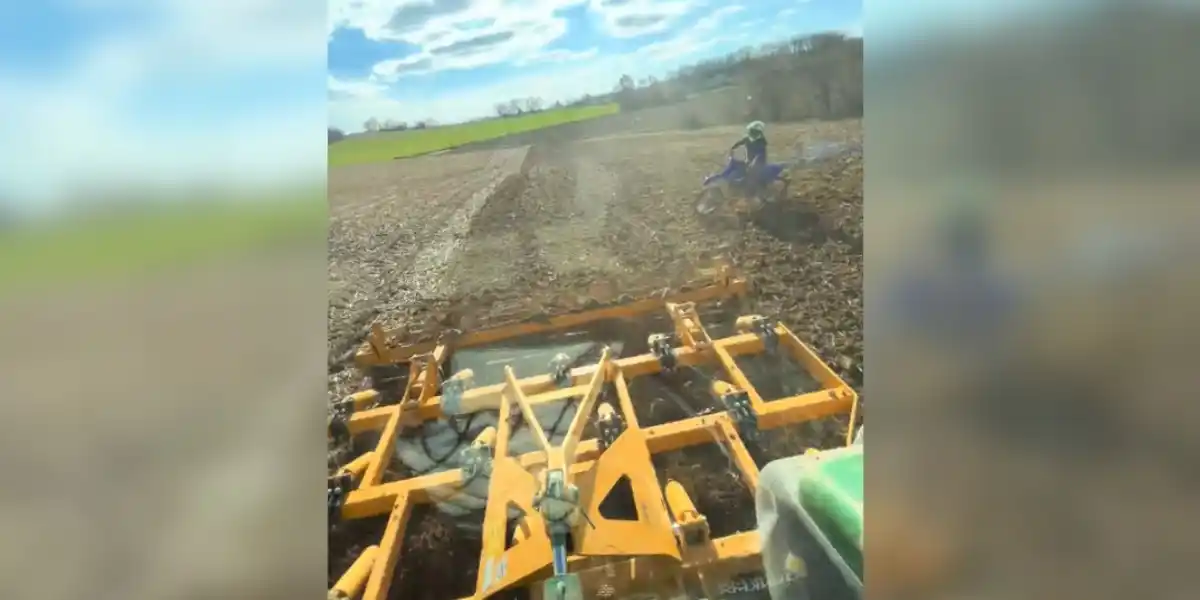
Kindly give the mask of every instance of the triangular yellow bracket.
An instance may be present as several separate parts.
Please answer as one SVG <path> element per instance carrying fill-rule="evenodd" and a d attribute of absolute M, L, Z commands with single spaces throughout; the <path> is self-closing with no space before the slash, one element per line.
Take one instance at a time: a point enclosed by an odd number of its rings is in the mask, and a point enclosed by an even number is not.
<path fill-rule="evenodd" d="M 575 554 L 585 556 L 660 556 L 680 561 L 680 552 L 673 535 L 670 518 L 666 511 L 643 431 L 629 428 L 595 462 L 593 467 L 575 478 L 581 493 L 581 506 L 587 519 L 581 519 L 574 532 Z M 598 508 L 622 477 L 628 477 L 639 520 L 611 520 L 603 517 Z"/>
<path fill-rule="evenodd" d="M 613 374 L 611 351 L 606 348 L 590 381 L 579 389 L 583 398 L 562 444 L 557 447 L 551 444 L 533 412 L 530 400 L 521 390 L 512 368 L 505 369 L 506 386 L 502 397 L 494 450 L 495 456 L 483 529 L 484 544 L 476 586 L 476 598 L 487 598 L 505 589 L 525 584 L 527 579 L 541 571 L 552 569 L 552 549 L 545 522 L 533 504 L 533 498 L 544 491 L 546 471 L 561 470 L 569 475 L 581 434 L 604 384 Z M 510 417 L 518 409 L 540 448 L 546 455 L 546 465 L 537 476 L 525 470 L 517 459 L 507 456 L 512 429 Z M 506 550 L 508 510 L 513 504 L 525 514 L 522 535 L 516 536 L 511 547 Z M 643 466 L 650 466 L 644 439 L 637 438 L 645 456 Z M 605 496 L 623 473 L 616 473 L 605 489 Z M 669 521 L 664 521 L 663 530 L 671 541 Z M 651 469 L 649 489 L 654 489 L 655 485 Z M 602 496 L 595 503 L 593 512 L 597 513 Z M 640 483 L 631 481 L 635 488 L 644 485 L 644 476 Z"/>
<path fill-rule="evenodd" d="M 536 477 L 523 469 L 515 458 L 496 458 L 493 466 L 491 487 L 483 524 L 484 544 L 477 577 L 475 598 L 487 598 L 503 590 L 521 585 L 531 576 L 541 570 L 551 568 L 552 550 L 543 522 L 531 503 L 540 486 Z M 508 514 L 510 503 L 520 509 L 526 516 L 523 520 L 525 533 L 513 540 L 513 545 L 506 550 Z"/>
<path fill-rule="evenodd" d="M 477 577 L 475 598 L 486 598 L 502 590 L 519 584 L 526 578 L 544 568 L 549 567 L 552 560 L 551 546 L 543 522 L 532 505 L 532 501 L 540 486 L 538 478 L 523 468 L 517 459 L 507 456 L 511 429 L 510 418 L 514 404 L 513 395 L 506 392 L 502 399 L 495 438 L 494 456 L 483 525 L 483 545 Z M 510 503 L 527 515 L 523 520 L 527 531 L 508 548 L 507 528 Z"/>
<path fill-rule="evenodd" d="M 570 482 L 570 468 L 574 461 L 577 448 L 585 426 L 593 411 L 594 406 L 605 383 L 611 376 L 613 371 L 611 349 L 605 348 L 590 381 L 579 388 L 582 399 L 578 405 L 573 419 L 560 445 L 556 446 L 552 445 L 537 419 L 533 409 L 533 404 L 522 391 L 516 376 L 511 367 L 506 367 L 505 372 L 506 379 L 505 402 L 518 405 L 526 425 L 531 431 L 541 450 L 545 452 L 547 457 L 547 470 L 562 470 L 567 476 L 567 481 Z M 507 434 L 504 438 L 507 443 Z"/>

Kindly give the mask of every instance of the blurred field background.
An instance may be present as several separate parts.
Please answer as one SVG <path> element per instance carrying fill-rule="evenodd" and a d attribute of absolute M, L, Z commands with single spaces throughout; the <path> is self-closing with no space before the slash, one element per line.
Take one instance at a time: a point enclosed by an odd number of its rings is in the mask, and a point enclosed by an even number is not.
<path fill-rule="evenodd" d="M 187 201 L 188 206 L 157 207 L 151 200 L 145 209 L 85 217 L 67 216 L 47 222 L 14 227 L 0 236 L 0 287 L 14 293 L 25 287 L 42 287 L 83 280 L 108 280 L 143 276 L 261 251 L 301 241 L 311 244 L 313 232 L 324 229 L 327 217 L 323 191 L 316 189 L 299 189 L 288 195 L 283 191 L 272 192 L 280 197 L 241 199 L 220 197 Z"/>
<path fill-rule="evenodd" d="M 0 393 L 8 416 L 0 425 L 4 485 L 0 487 L 0 596 L 23 599 L 293 598 L 316 593 L 324 586 L 321 484 L 322 443 L 325 365 L 325 143 L 320 134 L 326 120 L 324 1 L 219 3 L 172 0 L 167 2 L 41 3 L 0 8 L 0 138 L 0 354 Z"/>
<path fill-rule="evenodd" d="M 867 2 L 869 42 L 867 50 L 866 299 L 867 425 L 875 451 L 868 463 L 868 588 L 873 599 L 1195 597 L 1188 570 L 1200 528 L 1196 515 L 1198 442 L 1191 362 L 1197 357 L 1197 238 L 1200 186 L 1195 135 L 1200 129 L 1200 73 L 1185 66 L 1197 56 L 1200 11 L 1180 3 L 904 3 Z"/>
<path fill-rule="evenodd" d="M 607 104 L 557 108 L 519 116 L 487 119 L 468 123 L 393 131 L 364 132 L 350 135 L 329 146 L 329 167 L 379 162 L 420 155 L 453 148 L 467 144 L 495 139 L 510 135 L 617 114 L 620 110 L 619 104 Z"/>

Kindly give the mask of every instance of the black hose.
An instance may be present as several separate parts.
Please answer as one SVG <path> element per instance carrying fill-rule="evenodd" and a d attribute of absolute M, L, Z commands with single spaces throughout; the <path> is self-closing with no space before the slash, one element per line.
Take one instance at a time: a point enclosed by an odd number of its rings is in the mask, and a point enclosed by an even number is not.
<path fill-rule="evenodd" d="M 439 458 L 433 458 L 434 455 L 428 445 L 427 437 L 421 436 L 420 441 L 422 449 L 425 454 L 433 459 L 433 465 L 426 469 L 422 470 L 414 470 L 412 475 L 419 476 L 428 474 L 435 471 L 456 454 L 466 441 L 472 424 L 475 418 L 478 413 L 472 413 L 467 419 L 465 423 L 461 429 L 451 427 L 455 432 L 457 436 L 457 440 L 452 449 L 446 454 Z"/>

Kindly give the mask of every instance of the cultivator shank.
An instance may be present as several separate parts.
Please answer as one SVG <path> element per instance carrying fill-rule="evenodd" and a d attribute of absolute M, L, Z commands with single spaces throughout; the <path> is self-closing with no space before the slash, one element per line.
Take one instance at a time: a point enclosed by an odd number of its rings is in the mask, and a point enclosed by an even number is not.
<path fill-rule="evenodd" d="M 364 600 L 384 600 L 400 555 L 406 522 L 414 504 L 437 500 L 486 479 L 487 495 L 482 527 L 482 548 L 472 598 L 480 600 L 519 588 L 546 600 L 623 597 L 646 593 L 669 597 L 685 589 L 702 591 L 712 599 L 729 579 L 762 570 L 756 531 L 713 538 L 707 520 L 679 482 L 658 479 L 651 456 L 716 441 L 725 447 L 749 492 L 757 487 L 758 470 L 747 447 L 762 430 L 853 411 L 858 396 L 785 326 L 751 314 L 738 319 L 733 336 L 712 338 L 702 322 L 695 303 L 744 293 L 746 283 L 722 269 L 714 285 L 682 296 L 550 318 L 546 321 L 460 334 L 434 344 L 394 345 L 379 327 L 356 359 L 362 368 L 407 367 L 408 376 L 391 405 L 380 392 L 359 393 L 347 399 L 343 427 L 349 435 L 381 430 L 378 447 L 349 463 L 331 486 L 331 519 L 356 519 L 391 513 L 383 538 L 330 592 L 363 589 Z M 467 369 L 442 378 L 449 357 L 458 349 L 483 346 L 527 335 L 564 330 L 605 319 L 629 318 L 665 308 L 674 326 L 674 333 L 650 335 L 647 353 L 617 358 L 608 347 L 594 363 L 573 367 L 557 355 L 543 373 L 519 373 L 509 364 L 500 383 L 475 386 L 475 374 Z M 499 411 L 496 427 L 488 427 L 461 450 L 461 468 L 386 483 L 381 478 L 401 428 L 420 421 L 469 415 L 483 411 Z M 649 427 L 640 425 L 634 405 L 649 400 L 631 395 L 631 380 L 695 366 L 715 367 L 720 375 L 710 381 L 711 393 L 723 411 Z M 734 359 L 768 352 L 800 364 L 821 386 L 817 391 L 766 401 Z M 539 404 L 579 398 L 575 414 L 560 442 L 553 443 L 533 412 Z M 523 426 L 533 437 L 537 450 L 513 456 L 510 451 L 513 434 Z M 627 508 L 613 512 L 605 502 L 620 493 Z M 582 439 L 589 420 L 595 424 L 596 438 Z"/>

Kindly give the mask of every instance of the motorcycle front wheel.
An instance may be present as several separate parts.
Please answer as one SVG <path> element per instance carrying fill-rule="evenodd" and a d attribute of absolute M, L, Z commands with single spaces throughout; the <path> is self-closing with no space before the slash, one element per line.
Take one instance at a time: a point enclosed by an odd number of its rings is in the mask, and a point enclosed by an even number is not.
<path fill-rule="evenodd" d="M 724 201 L 724 195 L 718 186 L 713 186 L 707 188 L 700 192 L 699 197 L 695 205 L 695 211 L 700 215 L 708 215 L 715 211 L 718 206 Z"/>

